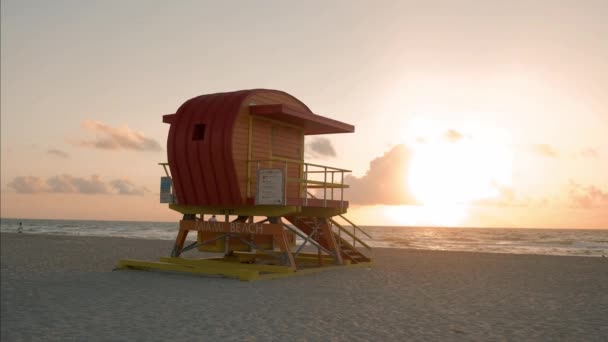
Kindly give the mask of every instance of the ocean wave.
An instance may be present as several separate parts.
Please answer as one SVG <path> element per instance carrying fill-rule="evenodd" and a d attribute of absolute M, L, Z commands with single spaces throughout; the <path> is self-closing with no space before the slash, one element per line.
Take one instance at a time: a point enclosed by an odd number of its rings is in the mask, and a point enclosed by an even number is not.
<path fill-rule="evenodd" d="M 374 237 L 367 241 L 372 247 L 382 247 L 458 251 L 469 251 L 499 253 L 591 256 L 601 256 L 608 253 L 608 230 L 565 230 L 470 228 L 391 227 L 364 227 Z M 177 224 L 164 222 L 144 222 L 45 220 L 0 219 L 0 232 L 16 232 L 21 221 L 24 233 L 94 236 L 108 236 L 153 239 L 174 240 L 178 230 Z"/>

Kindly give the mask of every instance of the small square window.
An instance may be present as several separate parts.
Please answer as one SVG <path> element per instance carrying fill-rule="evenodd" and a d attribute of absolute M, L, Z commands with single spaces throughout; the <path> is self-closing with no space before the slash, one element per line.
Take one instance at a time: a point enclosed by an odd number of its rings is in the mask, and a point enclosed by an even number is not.
<path fill-rule="evenodd" d="M 195 124 L 193 132 L 192 139 L 194 141 L 199 141 L 204 140 L 205 135 L 205 131 L 206 125 L 204 124 L 202 124 L 198 123 L 200 124 Z"/>

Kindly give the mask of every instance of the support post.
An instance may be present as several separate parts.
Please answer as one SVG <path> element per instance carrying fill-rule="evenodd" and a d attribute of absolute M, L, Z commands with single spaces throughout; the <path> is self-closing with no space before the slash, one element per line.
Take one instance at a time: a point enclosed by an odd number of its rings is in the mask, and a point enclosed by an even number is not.
<path fill-rule="evenodd" d="M 331 190 L 331 200 L 334 200 L 334 182 L 335 184 L 334 179 L 335 171 L 332 171 L 331 176 L 331 181 L 332 185 Z"/>
<path fill-rule="evenodd" d="M 225 238 L 224 251 L 224 255 L 227 256 L 228 256 L 230 252 L 229 248 L 230 234 L 226 234 Z M 229 222 L 229 215 L 225 215 L 225 222 Z"/>
<path fill-rule="evenodd" d="M 304 183 L 305 190 L 304 196 L 305 206 L 308 206 L 308 182 L 307 184 L 308 178 L 308 164 L 305 164 Z"/>
<path fill-rule="evenodd" d="M 187 236 L 189 231 L 188 230 L 184 230 L 180 228 L 180 229 L 177 236 L 174 247 L 171 254 L 172 257 L 179 257 L 181 253 Z"/>
<path fill-rule="evenodd" d="M 344 205 L 343 201 L 344 189 L 344 173 L 345 172 L 341 171 L 341 184 L 340 191 L 341 195 L 340 202 L 340 208 L 343 209 L 343 205 Z"/>
<path fill-rule="evenodd" d="M 286 160 L 284 163 L 284 168 L 283 187 L 283 205 L 287 205 L 287 187 L 288 169 L 288 164 Z"/>
<path fill-rule="evenodd" d="M 324 182 L 323 186 L 324 192 L 324 207 L 327 207 L 327 167 L 324 167 Z"/>
<path fill-rule="evenodd" d="M 324 218 L 323 217 L 323 221 L 320 226 L 322 234 L 330 250 L 334 252 L 336 256 L 336 263 L 340 265 L 343 264 L 343 261 L 340 248 L 337 243 L 334 236 L 333 232 L 331 228 L 331 224 L 328 219 Z"/>

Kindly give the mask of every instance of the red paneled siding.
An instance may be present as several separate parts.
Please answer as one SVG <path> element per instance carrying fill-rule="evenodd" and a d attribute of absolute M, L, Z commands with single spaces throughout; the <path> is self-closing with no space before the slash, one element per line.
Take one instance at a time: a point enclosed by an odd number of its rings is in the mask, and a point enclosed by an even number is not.
<path fill-rule="evenodd" d="M 242 200 L 239 190 L 235 181 L 235 175 L 231 152 L 232 126 L 242 100 L 248 95 L 247 90 L 238 92 L 204 95 L 188 100 L 178 110 L 171 125 L 167 143 L 168 158 L 175 188 L 178 203 L 193 205 L 221 205 L 240 204 Z M 205 138 L 200 141 L 193 141 L 192 137 L 195 124 L 205 124 Z"/>
<path fill-rule="evenodd" d="M 238 205 L 245 204 L 243 192 L 239 187 L 233 156 L 233 128 L 241 107 L 246 99 L 255 94 L 270 94 L 274 93 L 284 95 L 300 103 L 297 99 L 283 92 L 271 90 L 256 89 L 204 95 L 193 98 L 185 102 L 174 115 L 164 117 L 165 122 L 170 123 L 167 145 L 168 159 L 178 204 L 191 205 Z M 205 136 L 203 140 L 193 142 L 193 133 L 195 124 L 205 124 Z"/>

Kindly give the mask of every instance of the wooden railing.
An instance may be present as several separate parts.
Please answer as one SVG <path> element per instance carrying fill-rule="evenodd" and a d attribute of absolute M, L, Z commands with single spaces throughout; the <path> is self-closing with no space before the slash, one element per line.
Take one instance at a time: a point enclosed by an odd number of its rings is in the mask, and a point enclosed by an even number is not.
<path fill-rule="evenodd" d="M 337 233 L 339 238 L 341 238 L 341 232 L 345 233 L 353 239 L 352 245 L 356 248 L 356 242 L 358 242 L 367 249 L 371 249 L 371 247 L 358 237 L 356 236 L 358 231 L 369 238 L 373 238 L 366 231 L 359 227 L 354 223 L 343 215 L 339 213 L 338 217 L 349 223 L 352 228 L 352 233 L 345 227 L 336 221 L 336 220 L 333 216 L 328 220 L 335 226 L 339 228 Z M 313 198 L 317 198 L 313 194 L 309 193 L 307 194 Z"/>
<path fill-rule="evenodd" d="M 304 200 L 304 206 L 308 205 L 308 199 L 313 198 L 323 200 L 323 206 L 326 207 L 328 200 L 335 200 L 344 201 L 344 189 L 350 187 L 344 181 L 344 174 L 352 171 L 318 164 L 308 163 L 300 160 L 278 157 L 262 160 L 248 160 L 247 197 L 252 197 L 255 178 L 254 176 L 259 168 L 283 168 L 285 177 L 284 192 L 288 193 L 288 187 L 297 184 L 297 198 Z M 318 198 L 309 192 L 310 189 L 321 192 Z"/>

